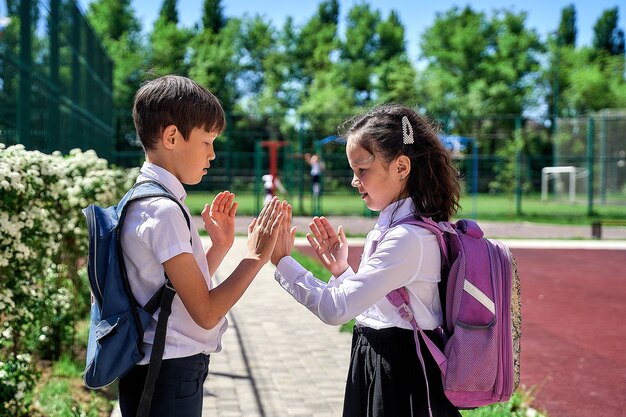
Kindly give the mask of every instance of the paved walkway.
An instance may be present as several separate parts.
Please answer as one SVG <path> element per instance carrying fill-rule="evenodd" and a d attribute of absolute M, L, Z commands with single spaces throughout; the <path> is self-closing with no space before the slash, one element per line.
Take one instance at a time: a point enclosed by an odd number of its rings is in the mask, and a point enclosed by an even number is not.
<path fill-rule="evenodd" d="M 223 351 L 212 356 L 210 371 L 205 388 L 204 416 L 287 417 L 339 416 L 341 412 L 345 380 L 350 351 L 350 335 L 339 332 L 338 328 L 324 324 L 298 303 L 278 285 L 273 276 L 274 267 L 268 264 L 260 272 L 242 298 L 228 315 L 230 326 L 223 339 Z M 217 278 L 220 282 L 236 267 L 246 250 L 246 240 L 238 237 L 230 254 L 217 271 Z"/>
<path fill-rule="evenodd" d="M 344 387 L 350 351 L 350 334 L 339 332 L 338 328 L 324 324 L 298 303 L 277 284 L 273 277 L 274 267 L 266 264 L 242 298 L 227 316 L 230 323 L 228 331 L 224 334 L 222 352 L 212 355 L 209 376 L 204 387 L 204 417 L 335 417 L 341 415 Z M 626 228 L 618 227 L 604 230 L 603 235 L 609 240 L 553 240 L 590 238 L 590 226 L 542 226 L 528 223 L 516 224 L 481 223 L 486 235 L 504 239 L 512 247 L 573 247 L 617 249 L 626 247 Z M 229 275 L 246 253 L 246 238 L 238 237 L 231 251 L 217 272 L 216 278 L 218 283 Z M 374 223 L 375 219 L 355 218 L 330 219 L 335 225 L 343 224 L 349 234 L 364 234 Z M 307 230 L 308 219 L 297 218 L 294 222 L 302 232 Z M 249 219 L 241 219 L 237 226 L 238 233 L 245 233 Z M 362 239 L 348 239 L 357 246 Z M 111 416 L 120 417 L 117 408 Z M 512 238 L 521 238 L 526 240 L 508 240 Z"/>

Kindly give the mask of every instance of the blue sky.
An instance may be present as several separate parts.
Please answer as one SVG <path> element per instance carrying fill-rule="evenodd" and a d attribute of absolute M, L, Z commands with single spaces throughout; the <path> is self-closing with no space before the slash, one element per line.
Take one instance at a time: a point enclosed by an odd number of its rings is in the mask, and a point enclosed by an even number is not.
<path fill-rule="evenodd" d="M 506 0 L 502 1 L 475 0 L 469 1 L 439 0 L 435 1 L 423 0 L 368 0 L 369 5 L 381 11 L 386 18 L 391 8 L 398 12 L 406 30 L 407 49 L 412 60 L 417 61 L 419 54 L 419 39 L 426 27 L 431 26 L 438 12 L 444 12 L 454 6 L 464 7 L 469 4 L 473 9 L 487 12 L 489 16 L 493 9 L 502 8 L 528 12 L 527 27 L 536 29 L 542 38 L 557 28 L 562 8 L 571 4 L 575 4 L 577 15 L 578 45 L 590 45 L 593 37 L 593 25 L 604 10 L 620 5 L 617 0 L 527 0 L 523 2 Z M 305 23 L 316 11 L 320 0 L 272 0 L 268 1 L 250 0 L 226 0 L 222 2 L 226 16 L 242 16 L 246 13 L 253 15 L 258 14 L 272 21 L 277 28 L 281 28 L 287 16 L 292 16 L 297 25 Z M 142 23 L 144 31 L 151 28 L 160 8 L 161 0 L 132 0 L 132 6 Z M 202 0 L 178 0 L 178 12 L 182 24 L 190 27 L 199 21 L 202 11 Z M 345 20 L 345 15 L 350 8 L 363 0 L 340 0 L 341 23 Z M 619 27 L 626 31 L 626 8 L 623 2 L 619 11 Z M 79 0 L 85 10 L 90 0 Z"/>

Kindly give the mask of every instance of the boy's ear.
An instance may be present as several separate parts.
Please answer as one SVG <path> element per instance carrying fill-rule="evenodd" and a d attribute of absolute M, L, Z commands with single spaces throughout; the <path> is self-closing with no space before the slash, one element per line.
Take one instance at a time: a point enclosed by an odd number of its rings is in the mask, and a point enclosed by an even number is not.
<path fill-rule="evenodd" d="M 172 149 L 174 146 L 177 139 L 177 135 L 178 131 L 177 127 L 174 125 L 167 125 L 163 130 L 161 141 L 163 145 L 166 149 Z"/>

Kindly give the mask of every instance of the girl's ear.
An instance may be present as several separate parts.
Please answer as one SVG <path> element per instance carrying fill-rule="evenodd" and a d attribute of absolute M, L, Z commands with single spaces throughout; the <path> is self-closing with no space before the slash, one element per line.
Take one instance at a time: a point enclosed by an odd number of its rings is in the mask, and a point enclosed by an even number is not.
<path fill-rule="evenodd" d="M 166 149 L 172 149 L 174 146 L 176 141 L 176 137 L 178 130 L 175 125 L 167 125 L 163 130 L 161 141 L 163 145 Z"/>
<path fill-rule="evenodd" d="M 399 180 L 403 180 L 409 176 L 411 169 L 411 162 L 410 158 L 405 155 L 400 155 L 397 160 L 396 163 Z"/>

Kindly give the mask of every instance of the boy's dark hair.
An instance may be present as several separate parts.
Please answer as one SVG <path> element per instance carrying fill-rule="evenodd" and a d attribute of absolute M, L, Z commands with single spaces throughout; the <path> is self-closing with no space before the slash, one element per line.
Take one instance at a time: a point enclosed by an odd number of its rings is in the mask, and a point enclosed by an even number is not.
<path fill-rule="evenodd" d="M 403 154 L 411 159 L 411 171 L 406 181 L 403 192 L 412 198 L 418 216 L 432 217 L 436 221 L 448 221 L 459 209 L 460 192 L 459 173 L 453 162 L 449 153 L 439 139 L 437 130 L 427 118 L 418 114 L 413 110 L 405 106 L 393 104 L 386 104 L 375 107 L 366 113 L 351 118 L 342 125 L 342 136 L 346 137 L 372 154 L 380 155 L 384 163 L 388 164 L 395 158 Z M 402 119 L 404 115 L 408 118 L 413 130 L 414 144 L 403 144 L 403 130 Z"/>
<path fill-rule="evenodd" d="M 190 79 L 185 77 L 174 75 L 166 75 L 147 82 L 136 92 L 133 108 L 133 118 L 137 135 L 145 151 L 154 149 L 159 137 L 166 126 L 175 125 L 181 133 L 184 139 L 187 141 L 191 132 L 195 127 L 220 134 L 226 128 L 226 121 L 224 112 L 218 99 L 207 89 Z"/>

